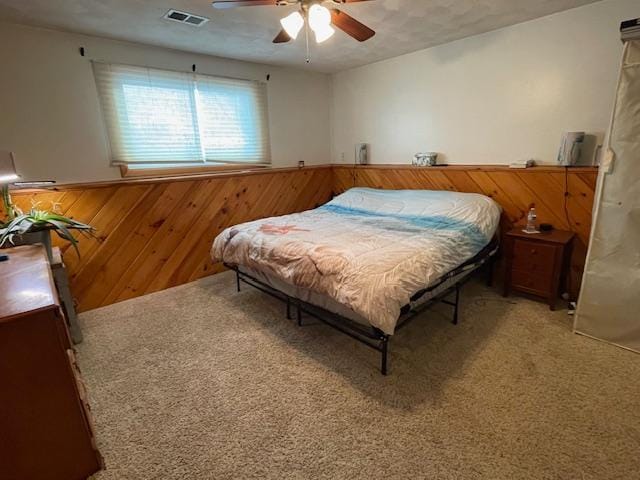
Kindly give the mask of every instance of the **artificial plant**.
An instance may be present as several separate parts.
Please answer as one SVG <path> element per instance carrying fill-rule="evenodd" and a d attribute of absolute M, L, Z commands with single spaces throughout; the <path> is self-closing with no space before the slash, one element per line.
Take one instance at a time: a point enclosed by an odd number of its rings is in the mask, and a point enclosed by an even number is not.
<path fill-rule="evenodd" d="M 22 235 L 29 232 L 35 232 L 45 230 L 54 230 L 59 237 L 67 241 L 69 241 L 79 255 L 79 251 L 77 246 L 78 241 L 71 232 L 71 230 L 78 230 L 82 233 L 88 234 L 92 234 L 94 230 L 92 226 L 72 219 L 55 212 L 56 206 L 53 205 L 54 212 L 43 210 L 38 208 L 38 203 L 33 204 L 31 209 L 27 213 L 23 213 L 17 206 L 13 204 L 11 198 L 8 187 L 9 186 L 2 186 L 2 196 L 6 218 L 5 222 L 0 224 L 0 248 L 9 243 L 13 244 L 13 240 L 16 235 Z"/>

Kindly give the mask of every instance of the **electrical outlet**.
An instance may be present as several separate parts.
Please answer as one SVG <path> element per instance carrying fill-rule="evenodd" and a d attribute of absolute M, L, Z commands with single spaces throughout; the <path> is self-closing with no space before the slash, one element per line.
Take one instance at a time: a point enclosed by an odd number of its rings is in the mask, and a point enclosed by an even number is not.
<path fill-rule="evenodd" d="M 341 155 L 341 162 L 344 162 L 345 160 L 345 152 L 342 152 Z"/>

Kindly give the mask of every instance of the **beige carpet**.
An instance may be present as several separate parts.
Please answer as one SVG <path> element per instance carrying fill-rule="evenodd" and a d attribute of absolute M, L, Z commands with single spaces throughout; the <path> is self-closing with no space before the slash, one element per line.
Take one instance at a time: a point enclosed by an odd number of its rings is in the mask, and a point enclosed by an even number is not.
<path fill-rule="evenodd" d="M 461 324 L 455 327 L 440 313 L 428 312 L 392 340 L 390 376 L 379 375 L 377 353 L 322 325 L 298 326 L 284 318 L 283 304 L 248 287 L 236 295 L 234 278 L 228 273 L 80 315 L 86 341 L 79 347 L 79 359 L 90 393 L 99 444 L 108 468 L 96 479 L 415 479 L 640 479 L 640 356 L 572 333 L 566 312 L 549 312 L 545 305 L 522 299 L 505 299 L 476 282 L 464 288 Z"/>

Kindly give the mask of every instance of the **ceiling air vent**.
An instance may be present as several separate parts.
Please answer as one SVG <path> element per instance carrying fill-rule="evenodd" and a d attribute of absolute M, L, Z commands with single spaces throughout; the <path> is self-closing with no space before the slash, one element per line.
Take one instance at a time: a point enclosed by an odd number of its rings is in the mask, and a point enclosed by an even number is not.
<path fill-rule="evenodd" d="M 165 14 L 163 18 L 185 24 L 198 27 L 204 24 L 210 20 L 205 17 L 200 16 L 189 13 L 171 9 Z"/>

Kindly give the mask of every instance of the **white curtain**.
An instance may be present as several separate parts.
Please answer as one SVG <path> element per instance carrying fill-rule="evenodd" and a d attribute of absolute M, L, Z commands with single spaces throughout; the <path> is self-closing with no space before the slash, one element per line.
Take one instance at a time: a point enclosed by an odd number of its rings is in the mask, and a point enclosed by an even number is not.
<path fill-rule="evenodd" d="M 609 139 L 608 152 L 599 173 L 599 194 L 596 201 L 594 224 L 574 327 L 576 332 L 609 342 L 625 348 L 640 352 L 640 40 L 631 40 L 626 43 Z"/>

